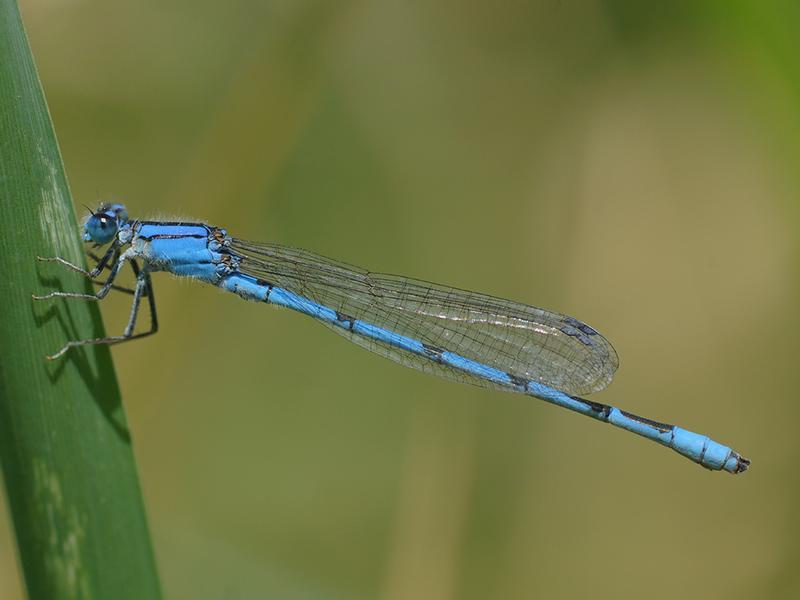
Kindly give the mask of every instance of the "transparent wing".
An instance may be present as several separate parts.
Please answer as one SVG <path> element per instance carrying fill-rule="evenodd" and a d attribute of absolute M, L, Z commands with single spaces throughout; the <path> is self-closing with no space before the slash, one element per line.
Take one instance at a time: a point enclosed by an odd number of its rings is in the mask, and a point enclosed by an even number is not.
<path fill-rule="evenodd" d="M 230 248 L 240 259 L 239 270 L 344 314 L 509 373 L 514 376 L 534 380 L 570 394 L 585 394 L 598 391 L 607 386 L 618 366 L 618 358 L 611 344 L 593 328 L 569 316 L 486 295 L 392 275 L 373 273 L 302 250 L 278 245 L 257 243 L 233 239 Z M 451 379 L 499 389 L 496 384 L 333 325 L 328 325 L 333 331 L 370 350 L 405 365 Z"/>

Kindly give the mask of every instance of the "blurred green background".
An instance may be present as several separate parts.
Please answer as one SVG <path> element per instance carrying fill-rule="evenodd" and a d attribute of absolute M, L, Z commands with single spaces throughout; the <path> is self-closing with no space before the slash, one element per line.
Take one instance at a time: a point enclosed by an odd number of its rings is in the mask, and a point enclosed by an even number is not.
<path fill-rule="evenodd" d="M 661 447 L 531 399 L 436 380 L 371 355 L 306 319 L 163 275 L 155 279 L 162 330 L 156 337 L 113 349 L 131 429 L 165 594 L 169 598 L 513 599 L 547 597 L 647 598 L 796 598 L 800 592 L 798 437 L 800 175 L 800 13 L 797 3 L 574 1 L 482 3 L 438 1 L 106 2 L 75 0 L 45 3 L 20 2 L 77 203 L 124 200 L 135 217 L 188 216 L 226 227 L 237 236 L 304 247 L 351 263 L 504 296 L 573 314 L 606 333 L 622 357 L 616 381 L 595 399 L 711 435 L 753 459 L 752 471 L 738 477 L 708 472 Z M 8 517 L 0 519 L 0 598 L 23 596 Z M 108 332 L 122 330 L 130 300 L 126 295 L 103 303 Z"/>

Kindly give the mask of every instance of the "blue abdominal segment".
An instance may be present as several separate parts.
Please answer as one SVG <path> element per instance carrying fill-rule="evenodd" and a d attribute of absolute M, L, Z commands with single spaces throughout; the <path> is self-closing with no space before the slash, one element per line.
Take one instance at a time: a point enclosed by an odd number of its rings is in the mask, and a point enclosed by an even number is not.
<path fill-rule="evenodd" d="M 637 434 L 674 450 L 693 461 L 711 470 L 724 470 L 735 473 L 745 470 L 749 464 L 731 449 L 704 436 L 670 425 L 660 423 L 636 416 L 616 408 L 569 395 L 537 382 L 521 380 L 495 368 L 445 350 L 435 349 L 417 340 L 351 317 L 286 290 L 249 276 L 236 273 L 227 278 L 219 285 L 247 299 L 266 302 L 291 309 L 365 337 L 448 367 L 515 390 L 605 422 Z"/>

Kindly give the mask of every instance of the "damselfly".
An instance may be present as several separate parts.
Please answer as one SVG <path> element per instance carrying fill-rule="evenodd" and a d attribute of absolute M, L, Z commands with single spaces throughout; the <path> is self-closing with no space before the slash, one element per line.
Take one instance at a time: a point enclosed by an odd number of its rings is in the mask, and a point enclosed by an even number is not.
<path fill-rule="evenodd" d="M 740 473 L 751 463 L 733 450 L 704 436 L 577 396 L 605 389 L 618 366 L 618 356 L 609 342 L 593 328 L 570 316 L 498 298 L 398 276 L 373 273 L 305 251 L 280 245 L 248 242 L 229 236 L 226 230 L 200 223 L 131 220 L 122 204 L 103 204 L 84 222 L 83 241 L 109 247 L 89 272 L 59 257 L 40 259 L 55 262 L 95 280 L 108 268 L 110 273 L 96 294 L 54 292 L 34 299 L 73 298 L 94 301 L 107 297 L 122 266 L 130 263 L 136 277 L 131 314 L 121 336 L 71 341 L 48 359 L 60 358 L 71 348 L 94 344 L 115 344 L 156 333 L 158 324 L 150 273 L 164 271 L 206 282 L 250 300 L 286 307 L 309 316 L 357 344 L 404 365 L 460 382 L 529 395 L 611 424 L 667 446 L 709 469 Z M 151 328 L 145 332 L 133 333 L 142 299 L 149 300 Z"/>

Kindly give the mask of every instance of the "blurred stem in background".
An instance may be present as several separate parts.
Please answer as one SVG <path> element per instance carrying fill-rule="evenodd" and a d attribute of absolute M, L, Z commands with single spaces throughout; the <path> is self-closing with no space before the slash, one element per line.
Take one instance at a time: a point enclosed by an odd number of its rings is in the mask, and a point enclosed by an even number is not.
<path fill-rule="evenodd" d="M 159 598 L 160 590 L 131 445 L 114 370 L 107 347 L 93 347 L 72 352 L 59 362 L 49 363 L 44 359 L 68 339 L 103 336 L 97 305 L 85 302 L 32 303 L 31 294 L 61 289 L 79 291 L 92 287 L 82 276 L 36 260 L 36 255 L 58 255 L 79 264 L 85 263 L 59 149 L 17 6 L 13 0 L 0 0 L 0 254 L 4 258 L 0 290 L 0 457 L 24 575 L 30 598 Z"/>

